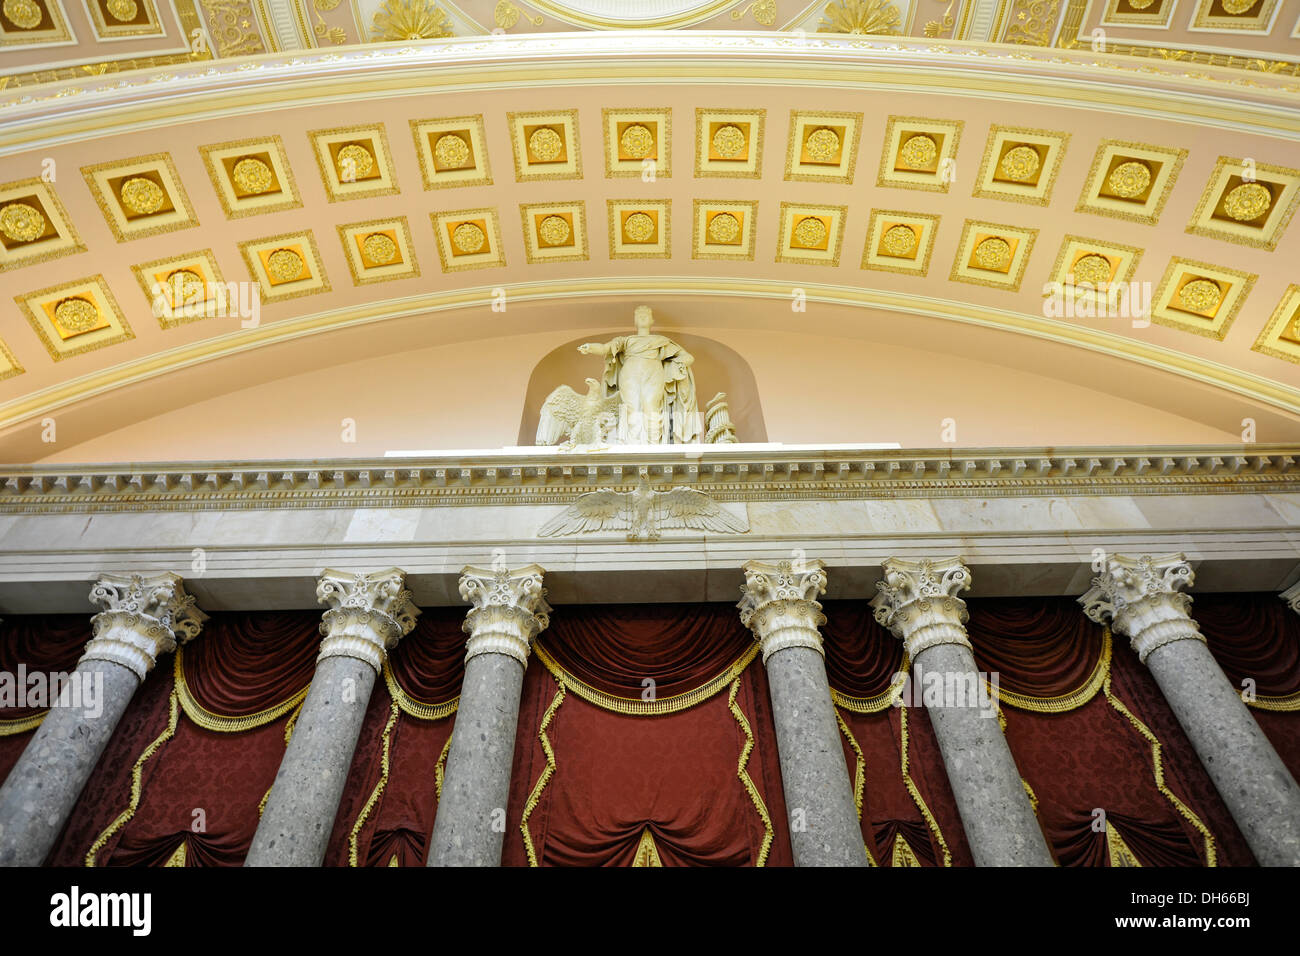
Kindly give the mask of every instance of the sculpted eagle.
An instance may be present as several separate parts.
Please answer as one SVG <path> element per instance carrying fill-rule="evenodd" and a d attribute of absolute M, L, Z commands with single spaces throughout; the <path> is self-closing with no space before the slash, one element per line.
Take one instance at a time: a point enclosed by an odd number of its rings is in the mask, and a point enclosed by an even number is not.
<path fill-rule="evenodd" d="M 537 533 L 543 537 L 626 529 L 628 541 L 656 540 L 663 529 L 688 529 L 726 533 L 744 533 L 748 531 L 747 522 L 728 511 L 706 494 L 680 485 L 667 491 L 652 491 L 643 480 L 631 492 L 597 491 L 581 495 L 561 513 L 544 524 Z"/>
<path fill-rule="evenodd" d="M 542 406 L 535 440 L 538 445 L 559 445 L 563 449 L 597 445 L 603 442 L 607 433 L 616 425 L 620 401 L 617 392 L 607 397 L 603 395 L 603 387 L 596 379 L 586 378 L 588 390 L 584 397 L 566 385 L 561 385 L 550 394 Z"/>

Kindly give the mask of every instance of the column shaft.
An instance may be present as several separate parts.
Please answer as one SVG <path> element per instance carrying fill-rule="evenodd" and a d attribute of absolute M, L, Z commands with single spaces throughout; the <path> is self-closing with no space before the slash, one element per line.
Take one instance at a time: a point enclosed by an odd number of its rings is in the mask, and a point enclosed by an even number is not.
<path fill-rule="evenodd" d="M 808 647 L 789 647 L 773 654 L 766 662 L 785 800 L 791 819 L 791 839 L 795 866 L 866 866 L 866 855 L 822 655 Z"/>
<path fill-rule="evenodd" d="M 140 682 L 136 674 L 124 666 L 105 660 L 93 659 L 78 663 L 75 680 L 97 682 L 102 689 L 94 717 L 83 706 L 55 706 L 50 710 L 0 789 L 0 866 L 39 866 L 44 862 L 62 830 L 103 751 Z"/>
<path fill-rule="evenodd" d="M 982 710 L 967 698 L 964 702 L 947 701 L 937 705 L 927 702 L 925 708 L 935 732 L 966 837 L 977 866 L 1050 866 L 1054 865 L 1007 742 L 994 713 Z M 971 649 L 957 643 L 936 644 L 920 652 L 913 662 L 913 687 L 917 673 L 938 673 L 953 680 L 955 686 L 977 687 L 980 679 Z"/>
<path fill-rule="evenodd" d="M 991 701 L 981 699 L 980 680 L 965 627 L 968 617 L 964 601 L 956 595 L 970 587 L 970 573 L 959 558 L 913 561 L 892 558 L 884 562 L 884 578 L 872 603 L 877 621 L 902 639 L 912 663 L 913 698 L 921 697 L 930 716 L 972 855 L 977 866 L 1052 866 L 1056 865 L 1028 798 L 1017 767 L 1002 732 Z M 942 677 L 942 694 L 930 694 L 926 673 Z"/>
<path fill-rule="evenodd" d="M 487 652 L 467 660 L 460 706 L 458 710 L 429 857 L 430 866 L 497 866 L 501 863 L 505 830 L 505 810 L 508 797 L 524 668 L 512 657 Z"/>
<path fill-rule="evenodd" d="M 1300 789 L 1203 641 L 1183 640 L 1158 646 L 1145 661 L 1259 863 L 1266 866 L 1300 866 Z"/>
<path fill-rule="evenodd" d="M 1254 854 L 1262 865 L 1300 866 L 1300 789 L 1213 657 L 1190 613 L 1192 598 L 1182 591 L 1194 585 L 1195 574 L 1183 553 L 1156 556 L 1112 556 L 1090 590 L 1079 599 L 1090 619 L 1111 625 L 1116 632 L 1128 636 L 1139 659 L 1147 665 Z"/>
<path fill-rule="evenodd" d="M 0 789 L 0 865 L 36 866 L 43 863 L 64 827 L 86 783 L 135 692 L 159 657 L 198 635 L 207 617 L 184 590 L 182 579 L 173 573 L 150 575 L 102 574 L 91 587 L 90 601 L 103 610 L 92 618 L 93 635 L 69 680 Z"/>
<path fill-rule="evenodd" d="M 317 587 L 318 601 L 331 604 L 321 625 L 325 635 L 311 684 L 252 842 L 245 866 L 317 866 L 322 865 L 373 687 L 387 653 L 413 627 L 419 610 L 410 603 L 410 592 L 403 589 L 404 574 L 396 569 L 358 575 L 326 570 Z"/>
<path fill-rule="evenodd" d="M 549 623 L 542 568 L 531 565 L 515 570 L 466 567 L 459 582 L 460 596 L 473 604 L 463 627 L 468 634 L 465 675 L 440 799 L 426 862 L 428 866 L 498 866 L 501 862 L 506 825 L 506 813 L 522 683 L 533 640 Z"/>

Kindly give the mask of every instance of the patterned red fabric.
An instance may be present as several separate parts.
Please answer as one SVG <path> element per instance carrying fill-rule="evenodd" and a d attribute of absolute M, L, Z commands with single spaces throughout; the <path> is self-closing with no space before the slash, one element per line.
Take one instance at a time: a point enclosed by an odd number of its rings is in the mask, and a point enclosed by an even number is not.
<path fill-rule="evenodd" d="M 10 673 L 17 682 L 19 664 L 24 665 L 27 673 L 38 671 L 44 673 L 73 671 L 86 643 L 90 639 L 92 626 L 89 614 L 70 614 L 66 615 L 8 615 L 0 626 L 0 672 Z M 35 733 L 33 729 L 22 733 L 0 736 L 0 782 L 8 775 Z M 0 707 L 0 720 L 14 720 L 30 716 L 46 708 L 28 706 L 24 707 Z"/>
<path fill-rule="evenodd" d="M 183 660 L 186 683 L 202 708 L 228 718 L 250 715 L 282 703 L 309 685 L 321 636 L 319 632 L 320 615 L 314 611 L 300 612 L 225 612 L 212 615 L 199 638 L 184 647 Z"/>

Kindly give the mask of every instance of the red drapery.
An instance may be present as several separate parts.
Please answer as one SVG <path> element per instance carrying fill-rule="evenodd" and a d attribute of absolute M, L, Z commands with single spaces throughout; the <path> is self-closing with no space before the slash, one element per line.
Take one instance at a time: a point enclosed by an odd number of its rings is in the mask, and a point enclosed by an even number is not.
<path fill-rule="evenodd" d="M 504 854 L 506 865 L 630 865 L 648 830 L 662 865 L 787 865 L 791 862 L 786 817 L 765 677 L 760 665 L 738 669 L 754 645 L 731 604 L 567 608 L 556 613 L 525 676 Z M 655 699 L 661 703 L 707 685 L 716 693 L 691 696 L 692 706 L 660 715 L 617 711 L 645 711 L 646 677 L 654 681 Z M 568 683 L 561 696 L 557 679 L 541 661 L 548 656 Z M 576 681 L 625 702 L 609 700 L 575 686 Z"/>
<path fill-rule="evenodd" d="M 141 686 L 73 812 L 51 861 L 67 865 L 81 865 L 93 847 L 95 865 L 160 865 L 172 859 L 183 843 L 186 865 L 235 866 L 243 863 L 259 818 L 259 809 L 283 758 L 288 711 L 264 723 L 246 720 L 300 694 L 310 681 L 319 642 L 319 614 L 309 612 L 213 613 L 200 637 L 182 651 L 184 682 L 199 709 L 192 717 L 181 705 L 172 659 L 164 658 Z M 141 785 L 132 808 L 132 768 L 155 739 L 158 747 L 141 765 Z M 129 815 L 116 829 L 111 826 L 123 813 Z"/>
<path fill-rule="evenodd" d="M 23 665 L 28 673 L 39 672 L 48 675 L 53 672 L 69 673 L 73 671 L 86 643 L 91 635 L 90 615 L 82 614 L 62 615 L 16 615 L 7 617 L 0 627 L 0 671 L 12 674 L 17 682 L 19 664 Z M 18 732 L 0 733 L 0 780 L 4 779 L 20 757 L 35 731 L 29 719 L 45 711 L 46 707 L 20 706 L 0 707 L 0 723 L 11 722 L 9 728 Z"/>
<path fill-rule="evenodd" d="M 1256 700 L 1250 709 L 1261 729 L 1293 776 L 1300 780 L 1300 625 L 1300 617 L 1273 594 L 1225 594 L 1221 595 L 1196 595 L 1192 610 L 1210 649 L 1231 683 L 1240 691 L 1247 679 L 1253 681 Z"/>

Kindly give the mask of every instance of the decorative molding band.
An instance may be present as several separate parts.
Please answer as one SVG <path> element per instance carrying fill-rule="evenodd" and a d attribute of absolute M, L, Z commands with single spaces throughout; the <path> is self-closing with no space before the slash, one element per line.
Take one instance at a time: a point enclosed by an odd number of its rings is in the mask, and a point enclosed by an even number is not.
<path fill-rule="evenodd" d="M 850 450 L 730 445 L 683 447 L 682 451 L 589 454 L 578 457 L 545 450 L 545 454 L 503 452 L 461 457 L 163 464 L 148 468 L 109 466 L 0 466 L 0 514 L 22 514 L 356 507 L 402 507 L 567 504 L 578 495 L 600 489 L 630 490 L 643 481 L 653 489 L 696 484 L 717 501 L 870 499 L 1258 493 L 1300 493 L 1300 446 L 1277 445 L 1165 448 Z"/>

